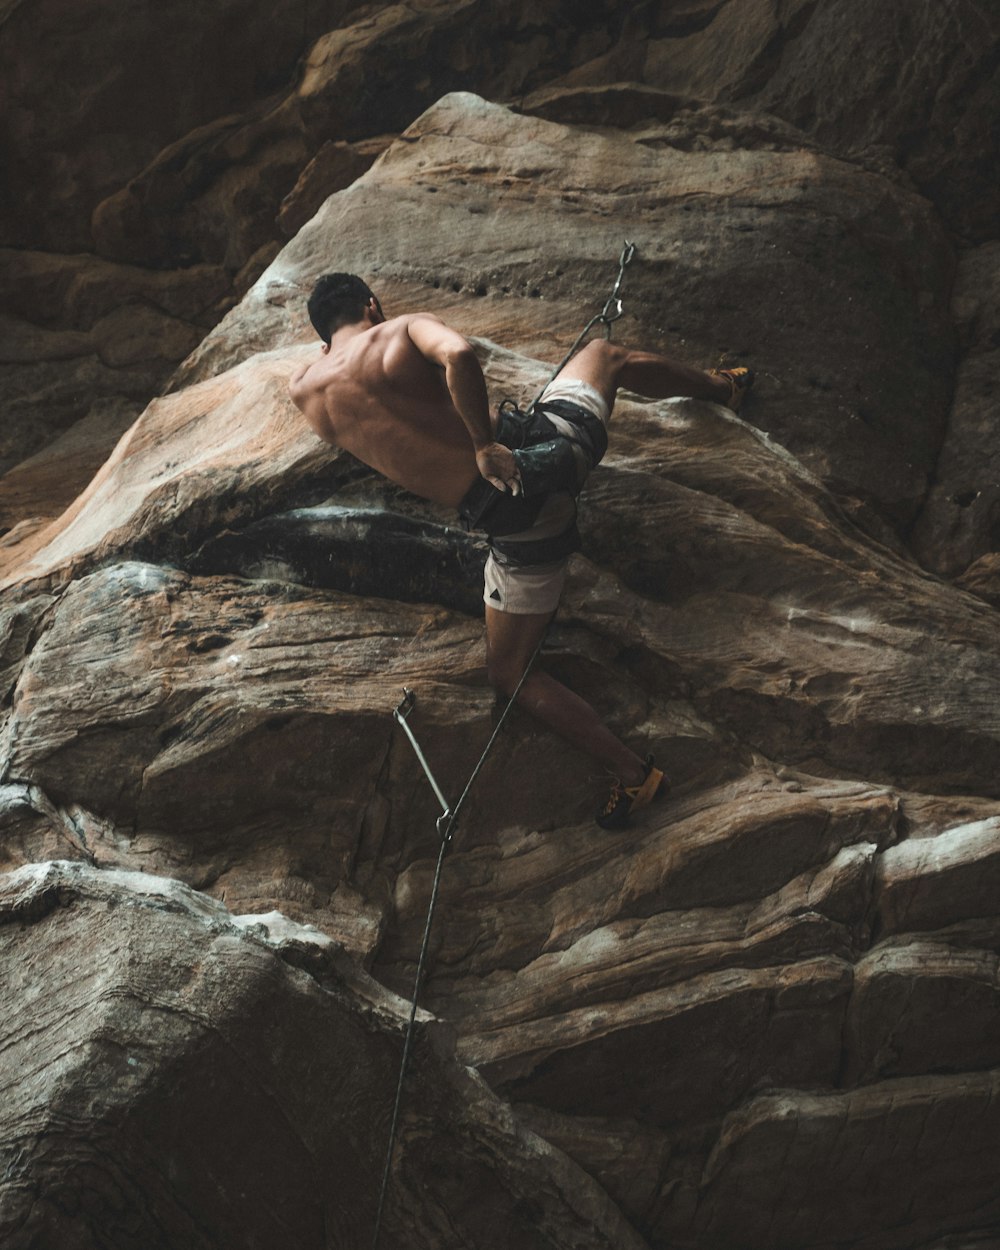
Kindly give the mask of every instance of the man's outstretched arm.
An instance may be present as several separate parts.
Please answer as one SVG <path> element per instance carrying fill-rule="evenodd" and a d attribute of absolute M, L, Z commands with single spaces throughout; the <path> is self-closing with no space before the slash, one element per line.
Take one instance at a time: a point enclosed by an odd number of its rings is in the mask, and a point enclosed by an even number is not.
<path fill-rule="evenodd" d="M 431 315 L 423 314 L 410 319 L 407 326 L 409 337 L 423 357 L 444 371 L 446 385 L 452 401 L 470 436 L 481 475 L 498 489 L 519 493 L 520 481 L 515 461 L 509 449 L 496 442 L 490 418 L 488 396 L 482 371 L 473 349 L 465 338 Z"/>

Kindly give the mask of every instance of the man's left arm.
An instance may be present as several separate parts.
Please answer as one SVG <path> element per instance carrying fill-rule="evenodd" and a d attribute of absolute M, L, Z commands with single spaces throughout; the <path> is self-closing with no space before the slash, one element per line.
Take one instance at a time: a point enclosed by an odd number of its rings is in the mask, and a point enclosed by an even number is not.
<path fill-rule="evenodd" d="M 407 328 L 410 339 L 424 358 L 443 369 L 447 388 L 453 404 L 470 435 L 481 475 L 498 489 L 516 494 L 520 492 L 519 473 L 511 451 L 496 441 L 490 419 L 488 396 L 484 376 L 474 351 L 466 339 L 433 316 L 425 314 L 410 319 Z"/>

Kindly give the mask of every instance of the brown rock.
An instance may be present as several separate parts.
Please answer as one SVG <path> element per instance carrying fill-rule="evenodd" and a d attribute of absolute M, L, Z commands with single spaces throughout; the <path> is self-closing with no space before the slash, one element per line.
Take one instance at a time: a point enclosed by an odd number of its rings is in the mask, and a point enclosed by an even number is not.
<path fill-rule="evenodd" d="M 72 500 L 101 464 L 124 429 L 125 414 L 134 417 L 163 385 L 179 355 L 191 350 L 219 313 L 214 310 L 229 286 L 222 271 L 207 266 L 164 272 L 111 263 L 84 255 L 54 257 L 37 251 L 0 251 L 0 272 L 7 290 L 0 375 L 5 417 L 0 435 L 0 475 L 20 466 L 14 478 L 0 477 L 0 533 L 23 521 L 56 515 Z M 48 457 L 21 465 L 64 436 Z"/>
<path fill-rule="evenodd" d="M 954 316 L 966 349 L 958 373 L 947 430 L 930 492 L 914 527 L 913 548 L 928 567 L 950 578 L 965 573 L 977 560 L 1000 549 L 1000 457 L 994 436 L 996 379 L 1000 370 L 1000 243 L 991 243 L 962 254 L 953 300 Z M 981 576 L 973 575 L 961 583 L 976 594 Z"/>
<path fill-rule="evenodd" d="M 496 719 L 484 673 L 475 566 L 482 552 L 441 510 L 412 501 L 306 433 L 284 386 L 306 348 L 303 295 L 324 268 L 361 269 L 394 311 L 433 306 L 455 324 L 554 362 L 610 285 L 624 234 L 641 244 L 625 286 L 628 334 L 705 364 L 744 351 L 763 367 L 747 423 L 708 403 L 619 404 L 609 453 L 581 500 L 585 541 L 543 659 L 639 750 L 655 749 L 676 790 L 620 835 L 597 834 L 590 813 L 604 775 L 515 712 L 478 781 L 445 866 L 424 1002 L 457 1038 L 422 1014 L 389 1211 L 390 1245 L 576 1245 L 655 1246 L 982 1250 L 996 1234 L 997 852 L 1000 674 L 995 610 L 861 532 L 828 484 L 873 533 L 912 519 L 931 474 L 962 447 L 956 408 L 945 436 L 952 317 L 970 370 L 989 348 L 991 293 L 966 268 L 951 312 L 949 242 L 895 165 L 890 141 L 913 104 L 848 116 L 858 164 L 795 92 L 827 20 L 821 6 L 690 1 L 579 34 L 505 8 L 471 41 L 477 6 L 430 4 L 360 13 L 315 45 L 295 96 L 218 107 L 143 156 L 126 197 L 110 184 L 98 222 L 109 251 L 147 237 L 153 255 L 219 255 L 220 266 L 178 273 L 75 260 L 72 316 L 60 266 L 27 257 L 21 322 L 66 303 L 41 338 L 15 324 L 9 340 L 40 378 L 93 357 L 122 378 L 146 368 L 143 327 L 115 307 L 118 275 L 157 319 L 204 325 L 212 276 L 243 263 L 241 283 L 272 257 L 269 221 L 300 157 L 331 141 L 287 205 L 301 215 L 365 141 L 490 59 L 532 116 L 452 95 L 422 117 L 357 183 L 333 196 L 139 420 L 79 499 L 57 517 L 56 453 L 5 484 L 20 508 L 34 481 L 48 500 L 5 535 L 0 633 L 0 864 L 76 860 L 7 877 L 4 973 L 15 987 L 10 1070 L 42 1074 L 8 1089 L 7 1235 L 63 1245 L 244 1247 L 265 1229 L 288 1245 L 366 1244 L 406 1005 L 432 887 L 438 805 L 390 714 L 406 685 L 418 691 L 413 725 L 449 796 L 458 795 Z M 625 80 L 656 59 L 709 81 L 713 56 L 729 67 L 716 103 L 635 82 L 536 89 L 570 48 L 573 60 L 631 58 Z M 948 91 L 989 75 L 978 49 L 942 64 L 970 17 L 913 8 L 898 37 L 938 30 L 913 72 L 939 66 Z M 534 395 L 547 367 L 478 339 L 493 394 Z M 377 91 L 390 51 L 427 71 L 392 98 Z M 796 102 L 789 121 L 742 109 L 771 86 Z M 938 144 L 952 104 L 942 95 L 930 112 L 924 151 Z M 496 29 L 517 31 L 525 60 L 505 63 Z M 985 543 L 964 584 L 986 588 L 992 555 Z M 830 32 L 830 63 L 843 67 L 852 27 Z M 867 66 L 842 89 L 879 97 Z M 258 1144 L 265 1136 L 281 1157 L 262 1175 Z M 948 153 L 956 185 L 973 174 Z"/>
<path fill-rule="evenodd" d="M 351 143 L 343 141 L 327 141 L 300 174 L 296 184 L 283 200 L 277 221 L 284 238 L 290 238 L 311 219 L 329 196 L 345 188 L 367 171 L 375 160 L 395 139 L 396 135 L 384 135 Z"/>
<path fill-rule="evenodd" d="M 140 404 L 119 399 L 93 403 L 88 415 L 75 422 L 66 432 L 34 455 L 20 462 L 0 479 L 0 528 L 7 530 L 28 524 L 34 530 L 56 518 L 87 485 L 111 453 L 118 440 L 132 424 L 141 410 Z M 8 540 L 12 541 L 18 536 L 10 533 Z M 26 529 L 21 527 L 19 534 L 24 537 Z"/>
<path fill-rule="evenodd" d="M 999 1212 L 988 1143 L 996 1134 L 997 1073 L 988 1072 L 888 1081 L 862 1089 L 822 1095 L 779 1093 L 764 1095 L 727 1120 L 702 1182 L 709 1200 L 700 1208 L 697 1226 L 700 1242 L 733 1248 L 750 1243 L 789 1248 L 809 1243 L 820 1229 L 837 1225 L 841 1236 L 859 1249 L 919 1245 L 963 1213 L 973 1229 L 996 1229 Z M 929 1167 L 934 1169 L 935 1183 L 915 1190 L 899 1181 Z"/>
<path fill-rule="evenodd" d="M 59 0 L 36 0 L 12 9 L 5 17 L 0 72 L 10 91 L 8 178 L 20 191 L 7 208 L 4 243 L 59 251 L 84 250 L 90 245 L 90 216 L 95 204 L 141 170 L 169 143 L 227 112 L 246 108 L 288 81 L 303 50 L 331 17 L 295 0 L 271 9 L 266 27 L 245 0 L 226 0 L 220 5 L 174 13 L 145 2 L 117 21 L 97 5 L 66 5 Z M 82 33 L 100 31 L 81 54 Z"/>
<path fill-rule="evenodd" d="M 625 339 L 644 346 L 657 345 L 703 367 L 723 356 L 750 360 L 763 372 L 755 417 L 836 489 L 870 500 L 896 524 L 913 515 L 940 440 L 947 396 L 941 372 L 948 362 L 944 300 L 950 271 L 948 247 L 922 201 L 879 178 L 810 152 L 680 151 L 583 132 L 512 113 L 468 95 L 448 96 L 416 122 L 363 179 L 331 199 L 280 255 L 238 308 L 207 338 L 177 377 L 184 384 L 228 366 L 247 341 L 259 348 L 293 341 L 304 331 L 303 299 L 321 271 L 359 270 L 378 288 L 388 309 L 427 306 L 451 313 L 440 292 L 464 292 L 463 327 L 557 360 L 611 284 L 623 234 L 635 234 L 641 257 L 628 272 Z M 614 181 L 590 192 L 588 170 L 614 169 Z M 751 313 L 764 298 L 775 312 L 764 322 Z"/>
<path fill-rule="evenodd" d="M 956 581 L 957 586 L 974 594 L 995 607 L 1000 607 L 1000 552 L 991 552 L 974 562 Z"/>
<path fill-rule="evenodd" d="M 280 1245 L 305 1250 L 371 1244 L 406 1007 L 354 967 L 329 938 L 275 914 L 240 917 L 175 882 L 138 873 L 101 872 L 80 864 L 46 864 L 0 878 L 0 956 L 16 980 L 15 1008 L 1 1025 L 7 1065 L 0 1139 L 4 1160 L 0 1237 L 13 1250 L 43 1241 L 69 1247 Z M 639 1250 L 645 1245 L 591 1180 L 553 1147 L 526 1131 L 482 1083 L 455 1062 L 442 1031 L 422 1013 L 395 1168 L 383 1224 L 383 1244 L 404 1247 L 576 1247 Z M 503 1213 L 501 1219 L 482 1219 L 483 1207 Z"/>
<path fill-rule="evenodd" d="M 857 0 L 818 4 L 810 0 L 732 0 L 670 7 L 654 15 L 647 39 L 624 40 L 589 65 L 570 70 L 561 83 L 594 86 L 627 79 L 683 96 L 695 96 L 779 116 L 846 156 L 902 168 L 959 234 L 980 242 L 995 236 L 1000 199 L 1000 182 L 992 156 L 1000 96 L 994 51 L 1000 31 L 995 10 L 979 4 L 947 6 L 896 0 L 876 6 Z"/>
<path fill-rule="evenodd" d="M 995 614 L 857 532 L 816 479 L 773 441 L 713 404 L 621 402 L 614 419 L 612 451 L 582 501 L 588 557 L 577 557 L 547 661 L 637 745 L 650 739 L 673 770 L 680 792 L 620 837 L 595 836 L 587 814 L 594 770 L 519 717 L 503 737 L 478 786 L 445 869 L 425 1002 L 458 1031 L 457 1052 L 604 1187 L 652 1243 L 734 1247 L 739 1227 L 789 1247 L 803 1243 L 806 1215 L 857 1248 L 910 1250 L 937 1230 L 977 1228 L 985 1168 L 946 1202 L 925 1198 L 941 1172 L 919 1136 L 930 1101 L 964 1124 L 989 1092 L 978 1074 L 1000 1067 L 995 1010 L 996 680 Z M 405 686 L 418 690 L 416 729 L 448 792 L 455 795 L 489 735 L 492 697 L 483 687 L 480 625 L 459 612 L 398 601 L 434 585 L 439 561 L 465 551 L 440 511 L 411 503 L 305 433 L 283 386 L 303 347 L 264 355 L 152 404 L 83 497 L 10 566 L 4 656 L 10 691 L 0 742 L 5 787 L 0 799 L 7 864 L 58 854 L 178 877 L 240 909 L 316 922 L 395 991 L 409 993 L 431 885 L 437 807 L 407 744 L 393 734 L 389 714 Z M 874 1151 L 876 1204 L 844 1212 L 815 1188 L 815 1174 L 840 1175 L 863 1148 Z M 538 364 L 480 343 L 493 387 L 535 386 L 545 372 Z M 789 1105 L 810 1142 L 809 1167 L 777 1168 Z M 902 1179 L 878 1152 L 885 1131 L 903 1134 L 913 1164 Z M 437 1208 L 399 1177 L 420 1229 Z M 837 1128 L 849 1098 L 858 1123 L 845 1137 Z M 761 1216 L 762 1174 L 775 1190 Z"/>

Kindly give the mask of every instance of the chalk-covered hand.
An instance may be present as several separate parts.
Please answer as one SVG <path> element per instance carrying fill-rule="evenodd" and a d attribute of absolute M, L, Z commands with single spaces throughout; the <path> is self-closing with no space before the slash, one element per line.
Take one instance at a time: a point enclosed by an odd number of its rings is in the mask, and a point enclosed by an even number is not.
<path fill-rule="evenodd" d="M 511 450 L 496 441 L 485 445 L 476 454 L 477 465 L 482 476 L 499 490 L 516 495 L 521 493 L 520 477 L 516 462 Z"/>

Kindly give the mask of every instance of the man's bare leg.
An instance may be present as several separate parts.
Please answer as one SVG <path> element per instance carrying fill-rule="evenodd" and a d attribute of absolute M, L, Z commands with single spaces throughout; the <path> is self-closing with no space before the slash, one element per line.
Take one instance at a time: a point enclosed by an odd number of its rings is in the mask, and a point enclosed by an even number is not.
<path fill-rule="evenodd" d="M 612 408 L 619 386 L 651 398 L 690 397 L 728 404 L 732 391 L 727 381 L 655 353 L 634 351 L 597 339 L 587 344 L 560 372 L 559 378 L 583 380 L 596 388 Z M 648 773 L 642 760 L 607 728 L 590 705 L 544 671 L 532 670 L 518 695 L 518 704 L 561 737 L 607 766 L 627 786 L 640 786 Z M 487 666 L 492 686 L 511 697 L 551 618 L 550 614 L 511 614 L 486 606 Z"/>
<path fill-rule="evenodd" d="M 687 366 L 656 353 L 632 350 L 601 340 L 592 340 L 559 372 L 560 379 L 580 379 L 595 387 L 612 408 L 620 386 L 652 399 L 691 397 L 728 405 L 732 388 L 727 380 Z"/>
<path fill-rule="evenodd" d="M 640 785 L 646 774 L 642 759 L 628 748 L 605 726 L 591 706 L 550 675 L 535 667 L 526 679 L 518 696 L 518 704 L 558 735 L 605 765 L 628 786 Z M 500 612 L 486 605 L 487 668 L 491 684 L 508 697 L 512 695 L 551 619 L 551 614 L 516 614 Z"/>

